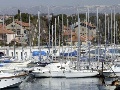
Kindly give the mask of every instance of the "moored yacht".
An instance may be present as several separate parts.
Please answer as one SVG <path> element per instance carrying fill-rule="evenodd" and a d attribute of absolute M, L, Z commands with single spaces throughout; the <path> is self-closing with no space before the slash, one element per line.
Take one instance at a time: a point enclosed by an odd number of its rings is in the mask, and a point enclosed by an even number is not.
<path fill-rule="evenodd" d="M 52 77 L 53 78 L 57 77 L 72 78 L 87 77 L 91 77 L 95 76 L 99 74 L 98 71 L 93 71 L 92 69 L 90 70 L 91 69 L 87 70 L 78 70 L 74 69 L 74 66 L 70 66 L 70 62 L 66 62 L 68 63 L 53 63 L 46 65 L 48 66 L 42 67 L 36 67 L 33 72 L 33 73 L 35 76 L 36 77 Z"/>
<path fill-rule="evenodd" d="M 86 77 L 90 77 L 97 76 L 99 74 L 98 71 L 88 70 L 76 70 L 70 69 L 72 70 L 65 71 L 65 77 L 68 78 L 77 78 Z"/>
<path fill-rule="evenodd" d="M 65 73 L 64 72 L 66 68 L 69 68 L 69 62 L 65 63 L 53 62 L 55 63 L 51 63 L 44 67 L 35 67 L 33 73 L 35 76 L 36 77 L 54 77 L 52 78 L 57 77 L 65 77 Z"/>
<path fill-rule="evenodd" d="M 119 77 L 120 75 L 120 64 L 114 64 L 116 65 L 112 65 L 112 67 L 111 67 L 107 70 L 103 71 L 103 75 L 107 77 Z"/>
<path fill-rule="evenodd" d="M 32 61 L 27 61 L 23 62 L 15 62 L 5 63 L 1 63 L 0 66 L 0 71 L 4 72 L 4 73 L 8 72 L 9 73 L 16 71 L 23 71 L 30 72 L 34 69 L 32 67 L 28 67 L 28 64 Z"/>
<path fill-rule="evenodd" d="M 26 79 L 27 75 L 27 74 L 22 72 L 20 73 L 3 73 L 1 70 L 0 73 L 0 89 L 12 87 L 17 87 Z"/>

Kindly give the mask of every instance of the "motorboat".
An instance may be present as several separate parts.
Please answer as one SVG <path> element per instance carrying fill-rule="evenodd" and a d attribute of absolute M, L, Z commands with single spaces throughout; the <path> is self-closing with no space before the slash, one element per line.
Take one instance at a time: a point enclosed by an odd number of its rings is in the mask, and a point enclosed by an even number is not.
<path fill-rule="evenodd" d="M 0 89 L 12 87 L 17 87 L 26 79 L 27 75 L 25 72 L 13 73 L 5 73 L 1 71 L 0 72 Z"/>
<path fill-rule="evenodd" d="M 92 77 L 97 75 L 100 73 L 97 71 L 95 71 L 91 69 L 92 70 L 77 70 L 73 69 L 74 66 L 71 67 L 70 64 L 69 60 L 67 63 L 53 63 L 49 64 L 45 67 L 36 67 L 33 72 L 36 78 L 37 77 L 52 77 L 53 78 L 58 77 L 71 78 L 86 77 Z"/>
<path fill-rule="evenodd" d="M 24 71 L 29 72 L 33 70 L 33 68 L 32 67 L 28 67 L 28 65 L 30 62 L 31 61 L 26 61 L 24 62 L 14 62 L 4 63 L 0 63 L 0 70 L 3 72 L 9 72 L 20 71 Z"/>
<path fill-rule="evenodd" d="M 104 76 L 109 77 L 116 77 L 120 76 L 120 64 L 114 64 L 116 65 L 112 65 L 108 70 L 104 70 L 103 73 Z"/>
<path fill-rule="evenodd" d="M 60 77 L 65 77 L 64 71 L 66 70 L 64 69 L 69 67 L 69 62 L 65 63 L 55 62 L 53 63 L 51 63 L 47 65 L 44 67 L 35 67 L 33 71 L 33 73 L 35 76 L 36 77 L 53 77 L 51 78 Z"/>

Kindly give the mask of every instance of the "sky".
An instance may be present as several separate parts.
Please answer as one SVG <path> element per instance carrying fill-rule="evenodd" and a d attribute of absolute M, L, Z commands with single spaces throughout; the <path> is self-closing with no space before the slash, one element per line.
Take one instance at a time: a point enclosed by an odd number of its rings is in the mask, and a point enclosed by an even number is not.
<path fill-rule="evenodd" d="M 83 7 L 84 6 L 99 5 L 109 5 L 109 6 L 113 5 L 117 5 L 119 4 L 120 6 L 120 0 L 0 0 L 0 13 L 3 13 L 1 12 L 5 13 L 10 12 L 12 8 L 17 8 L 17 10 L 21 7 L 25 7 L 25 9 L 26 11 L 28 7 L 29 8 L 37 6 L 42 6 L 40 5 L 45 6 L 61 6 L 59 7 L 64 6 L 75 6 L 75 7 L 79 6 Z"/>
<path fill-rule="evenodd" d="M 76 6 L 81 5 L 79 6 L 90 5 L 113 5 L 120 4 L 120 0 L 0 0 L 0 9 L 4 8 L 15 7 L 26 7 L 37 6 L 41 5 L 46 6 Z"/>

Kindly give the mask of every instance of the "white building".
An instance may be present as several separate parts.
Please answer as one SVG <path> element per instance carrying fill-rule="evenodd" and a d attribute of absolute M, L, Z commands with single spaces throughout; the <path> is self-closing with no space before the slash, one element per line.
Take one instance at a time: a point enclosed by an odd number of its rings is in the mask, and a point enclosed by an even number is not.
<path fill-rule="evenodd" d="M 9 30 L 6 29 L 6 26 L 3 26 L 1 23 L 0 25 L 0 41 L 3 42 L 4 42 L 8 44 L 11 42 L 12 39 L 13 41 L 15 34 L 13 31 Z"/>

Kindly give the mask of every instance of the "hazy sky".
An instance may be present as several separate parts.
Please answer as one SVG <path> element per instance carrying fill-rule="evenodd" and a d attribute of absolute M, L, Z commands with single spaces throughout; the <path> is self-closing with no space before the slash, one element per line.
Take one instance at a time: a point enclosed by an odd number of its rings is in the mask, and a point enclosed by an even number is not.
<path fill-rule="evenodd" d="M 57 6 L 67 6 L 65 5 L 70 6 L 74 6 L 81 5 L 79 6 L 90 5 L 111 5 L 120 4 L 120 0 L 0 0 L 0 8 L 1 10 L 4 6 L 4 8 L 11 7 L 27 7 L 28 5 L 28 7 L 41 5 L 46 6 L 46 5 L 50 6 L 54 6 L 52 5 Z"/>
<path fill-rule="evenodd" d="M 16 11 L 19 9 L 24 12 L 26 12 L 28 9 L 28 13 L 34 13 L 38 11 L 34 11 L 37 9 L 31 10 L 31 7 L 41 6 L 41 5 L 46 7 L 47 6 L 61 6 L 59 7 L 64 6 L 75 6 L 75 7 L 79 6 L 83 7 L 84 6 L 99 5 L 109 5 L 109 6 L 113 5 L 117 5 L 119 4 L 120 6 L 120 0 L 0 0 L 0 14 L 3 13 L 7 14 L 11 14 L 12 12 L 12 14 L 17 13 Z M 60 11 L 60 8 L 59 10 L 53 11 L 51 11 L 55 13 L 60 12 L 67 12 L 65 11 Z M 45 11 L 45 9 L 42 9 L 42 12 L 46 12 L 49 10 Z M 68 9 L 69 13 L 73 12 L 73 10 L 71 11 L 69 10 Z M 22 9 L 20 8 L 23 7 Z M 17 9 L 17 10 L 13 10 L 16 9 Z"/>

